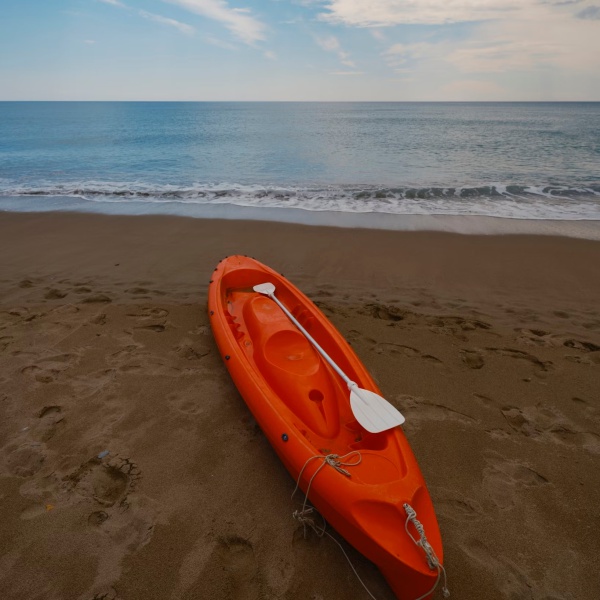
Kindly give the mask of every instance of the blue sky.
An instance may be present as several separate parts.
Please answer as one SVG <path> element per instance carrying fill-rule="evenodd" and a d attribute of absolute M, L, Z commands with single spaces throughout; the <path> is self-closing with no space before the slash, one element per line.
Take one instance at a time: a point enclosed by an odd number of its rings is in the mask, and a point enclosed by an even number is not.
<path fill-rule="evenodd" d="M 60 0 L 1 0 L 0 5 L 0 100 L 399 100 L 600 100 L 600 0 Z"/>

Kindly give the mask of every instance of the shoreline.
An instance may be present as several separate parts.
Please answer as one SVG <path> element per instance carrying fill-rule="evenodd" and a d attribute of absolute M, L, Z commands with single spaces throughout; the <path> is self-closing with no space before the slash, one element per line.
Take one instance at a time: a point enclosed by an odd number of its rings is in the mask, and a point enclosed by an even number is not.
<path fill-rule="evenodd" d="M 177 202 L 97 202 L 65 196 L 45 197 L 44 202 L 34 201 L 24 204 L 30 197 L 6 196 L 0 198 L 0 213 L 46 213 L 50 212 L 126 216 L 156 216 L 243 221 L 253 221 L 295 224 L 310 226 L 392 231 L 435 231 L 474 235 L 540 235 L 559 236 L 595 240 L 600 240 L 600 220 L 576 220 L 530 219 L 482 215 L 404 214 L 370 212 L 312 211 L 293 207 L 285 208 L 274 207 L 262 208 L 227 203 L 219 204 L 200 204 Z"/>
<path fill-rule="evenodd" d="M 287 600 L 362 598 L 363 592 L 340 551 L 328 538 L 307 537 L 291 516 L 303 498 L 290 499 L 294 484 L 251 416 L 230 379 L 213 339 L 206 310 L 206 295 L 212 271 L 223 255 L 249 254 L 282 273 L 314 301 L 351 344 L 388 399 L 407 416 L 404 429 L 430 490 L 441 529 L 449 588 L 456 598 L 575 598 L 596 600 L 600 582 L 594 559 L 600 552 L 599 521 L 600 390 L 600 242 L 551 235 L 461 235 L 446 232 L 369 230 L 268 222 L 153 216 L 115 216 L 66 212 L 0 213 L 0 250 L 4 258 L 0 288 L 0 505 L 5 525 L 0 531 L 0 597 L 146 599 Z M 394 600 L 378 570 L 346 544 L 351 561 L 377 600 Z"/>

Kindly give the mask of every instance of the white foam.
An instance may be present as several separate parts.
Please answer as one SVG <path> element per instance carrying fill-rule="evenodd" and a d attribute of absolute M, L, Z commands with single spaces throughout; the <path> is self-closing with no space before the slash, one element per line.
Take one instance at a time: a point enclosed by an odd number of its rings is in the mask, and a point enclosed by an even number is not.
<path fill-rule="evenodd" d="M 171 206 L 179 204 L 178 212 L 190 212 L 185 206 L 207 206 L 230 205 L 271 211 L 275 209 L 294 209 L 313 212 L 332 212 L 350 214 L 480 216 L 532 220 L 600 220 L 600 184 L 585 186 L 538 185 L 518 186 L 502 183 L 477 186 L 408 188 L 378 188 L 371 186 L 265 186 L 254 184 L 226 183 L 199 183 L 182 186 L 168 184 L 152 185 L 142 182 L 89 181 L 56 183 L 42 181 L 35 185 L 0 180 L 0 197 L 17 197 L 35 199 L 38 203 L 49 202 L 52 197 L 69 197 L 75 200 L 104 206 L 106 212 L 114 212 L 114 204 L 131 204 Z M 135 211 L 143 212 L 141 207 Z"/>
<path fill-rule="evenodd" d="M 551 235 L 600 240 L 600 220 L 572 220 L 520 219 L 472 215 L 424 215 L 390 214 L 381 212 L 359 213 L 328 210 L 314 211 L 295 208 L 276 207 L 268 209 L 227 203 L 156 202 L 125 201 L 105 203 L 60 196 L 54 196 L 42 199 L 27 197 L 0 197 L 0 210 L 20 212 L 38 212 L 69 211 L 121 215 L 169 215 L 200 218 L 271 221 L 309 225 L 406 231 L 439 231 L 483 235 L 526 234 Z"/>

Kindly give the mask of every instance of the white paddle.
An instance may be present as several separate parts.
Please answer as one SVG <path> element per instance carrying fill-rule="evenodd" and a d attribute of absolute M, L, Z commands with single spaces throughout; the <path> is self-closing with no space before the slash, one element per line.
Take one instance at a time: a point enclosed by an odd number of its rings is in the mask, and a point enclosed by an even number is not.
<path fill-rule="evenodd" d="M 372 391 L 359 388 L 357 384 L 351 380 L 301 325 L 275 295 L 275 286 L 271 283 L 263 283 L 253 287 L 253 290 L 274 300 L 287 316 L 343 380 L 347 385 L 350 391 L 350 403 L 353 414 L 362 427 L 372 433 L 378 433 L 392 428 L 402 424 L 405 420 L 404 416 L 385 399 Z"/>

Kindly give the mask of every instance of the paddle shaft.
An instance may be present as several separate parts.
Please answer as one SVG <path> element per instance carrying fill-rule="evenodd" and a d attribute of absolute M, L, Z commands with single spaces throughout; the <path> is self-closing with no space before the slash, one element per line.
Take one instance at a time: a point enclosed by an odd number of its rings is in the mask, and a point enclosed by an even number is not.
<path fill-rule="evenodd" d="M 268 297 L 275 301 L 279 307 L 283 310 L 286 315 L 303 334 L 327 362 L 345 382 L 351 390 L 358 385 L 350 379 L 316 341 L 306 330 L 275 295 L 274 293 L 269 293 Z"/>

